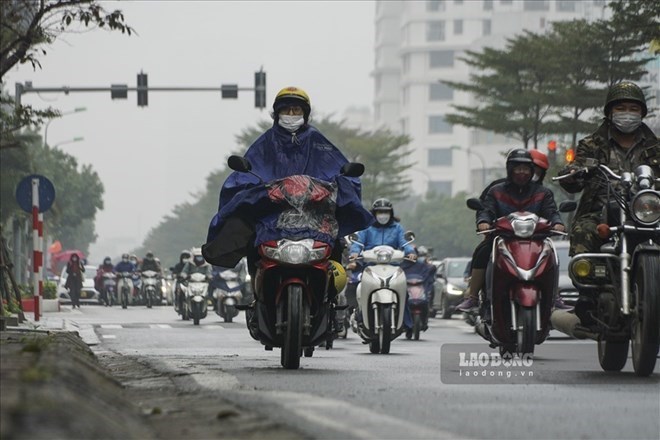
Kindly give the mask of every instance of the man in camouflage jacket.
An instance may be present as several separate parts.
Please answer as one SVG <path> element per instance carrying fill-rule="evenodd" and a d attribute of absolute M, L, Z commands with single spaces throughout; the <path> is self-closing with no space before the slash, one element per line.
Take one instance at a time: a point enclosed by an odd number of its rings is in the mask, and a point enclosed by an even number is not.
<path fill-rule="evenodd" d="M 618 174 L 626 171 L 631 172 L 640 165 L 650 165 L 656 177 L 660 177 L 660 141 L 650 128 L 641 121 L 647 114 L 646 101 L 642 90 L 632 82 L 622 82 L 611 87 L 608 93 L 604 109 L 605 119 L 596 132 L 580 141 L 577 146 L 575 160 L 559 173 L 561 175 L 575 172 L 589 164 L 596 162 L 607 166 Z M 602 220 L 603 208 L 606 202 L 606 186 L 600 184 L 600 177 L 587 178 L 581 177 L 574 177 L 567 178 L 560 181 L 561 186 L 570 193 L 583 191 L 570 232 L 571 241 L 570 255 L 587 252 L 598 252 L 603 241 L 597 234 L 596 227 Z"/>

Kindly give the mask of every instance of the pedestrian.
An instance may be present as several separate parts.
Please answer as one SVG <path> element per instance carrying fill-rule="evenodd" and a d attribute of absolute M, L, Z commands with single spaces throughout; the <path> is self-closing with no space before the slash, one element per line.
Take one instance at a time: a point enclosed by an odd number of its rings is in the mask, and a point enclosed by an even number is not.
<path fill-rule="evenodd" d="M 80 308 L 80 295 L 83 283 L 85 268 L 77 254 L 72 254 L 67 265 L 67 279 L 65 284 L 65 288 L 68 289 L 72 304 L 72 308 L 76 307 Z"/>

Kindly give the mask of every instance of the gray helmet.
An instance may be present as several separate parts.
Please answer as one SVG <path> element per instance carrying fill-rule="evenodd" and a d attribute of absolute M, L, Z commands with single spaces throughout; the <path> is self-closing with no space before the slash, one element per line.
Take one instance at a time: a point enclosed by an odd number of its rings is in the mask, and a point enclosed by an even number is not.
<path fill-rule="evenodd" d="M 618 102 L 623 101 L 634 101 L 641 105 L 642 109 L 642 117 L 645 117 L 647 113 L 647 106 L 645 96 L 641 88 L 632 82 L 625 81 L 616 84 L 611 87 L 608 92 L 604 109 L 605 116 L 609 118 L 612 107 Z"/>
<path fill-rule="evenodd" d="M 417 248 L 417 252 L 418 256 L 428 256 L 430 253 L 427 247 L 422 245 Z"/>

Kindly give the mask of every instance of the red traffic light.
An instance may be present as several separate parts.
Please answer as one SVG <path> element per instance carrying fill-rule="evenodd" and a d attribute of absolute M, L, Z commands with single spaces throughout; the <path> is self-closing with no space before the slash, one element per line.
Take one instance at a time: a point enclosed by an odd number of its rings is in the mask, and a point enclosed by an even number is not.
<path fill-rule="evenodd" d="M 557 142 L 554 140 L 550 140 L 547 145 L 548 151 L 555 151 L 557 147 Z"/>

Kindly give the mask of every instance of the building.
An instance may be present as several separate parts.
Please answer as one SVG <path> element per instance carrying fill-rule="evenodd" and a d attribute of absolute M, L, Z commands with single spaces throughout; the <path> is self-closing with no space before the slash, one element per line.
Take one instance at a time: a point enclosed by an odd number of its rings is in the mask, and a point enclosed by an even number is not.
<path fill-rule="evenodd" d="M 411 146 L 414 152 L 410 159 L 415 164 L 411 172 L 414 193 L 424 194 L 430 189 L 443 194 L 454 195 L 461 191 L 476 193 L 490 180 L 504 175 L 504 155 L 511 148 L 521 144 L 518 140 L 487 132 L 448 124 L 443 116 L 453 111 L 451 105 L 474 105 L 474 97 L 464 92 L 454 91 L 439 80 L 469 81 L 470 68 L 458 59 L 465 50 L 477 51 L 486 46 L 502 48 L 507 39 L 525 30 L 538 31 L 549 28 L 551 22 L 579 18 L 593 19 L 606 18 L 606 0 L 457 0 L 399 1 L 381 0 L 376 2 L 375 27 L 374 110 L 375 126 L 412 136 Z"/>

